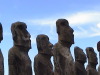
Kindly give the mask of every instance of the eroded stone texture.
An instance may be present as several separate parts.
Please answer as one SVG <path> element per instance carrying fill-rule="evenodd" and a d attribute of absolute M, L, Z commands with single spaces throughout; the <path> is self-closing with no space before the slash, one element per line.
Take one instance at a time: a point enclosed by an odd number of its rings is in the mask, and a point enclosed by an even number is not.
<path fill-rule="evenodd" d="M 35 57 L 34 60 L 34 69 L 35 75 L 53 75 L 53 67 L 50 59 L 53 54 L 52 53 L 52 46 L 53 46 L 49 41 L 49 37 L 46 35 L 40 34 L 42 35 L 38 35 L 36 39 L 37 43 L 38 53 Z"/>
<path fill-rule="evenodd" d="M 25 23 L 21 22 L 16 22 L 12 24 L 11 29 L 13 39 L 14 45 L 13 46 L 9 51 L 8 57 L 9 71 L 9 75 L 32 75 L 32 72 L 31 61 L 28 55 L 28 52 L 31 47 L 31 42 L 30 37 L 31 37 L 28 31 L 27 30 L 27 25 Z"/>
<path fill-rule="evenodd" d="M 99 53 L 100 51 L 100 40 L 97 44 L 97 49 Z"/>
<path fill-rule="evenodd" d="M 4 60 L 1 50 L 0 51 L 0 75 L 4 75 Z"/>
<path fill-rule="evenodd" d="M 73 35 L 74 30 L 70 27 L 68 21 L 65 19 L 59 19 L 56 21 L 56 25 L 58 36 L 58 43 L 55 44 L 53 48 L 54 50 L 54 64 L 55 66 L 54 71 L 54 75 L 75 75 L 74 65 L 74 61 L 72 56 L 70 50 L 71 45 L 74 44 L 74 33 Z"/>
<path fill-rule="evenodd" d="M 0 75 L 4 75 L 4 60 L 3 55 L 0 49 Z M 0 44 L 3 39 L 3 30 L 1 22 L 0 25 Z"/>
<path fill-rule="evenodd" d="M 100 64 L 98 67 L 98 75 L 100 75 Z"/>
<path fill-rule="evenodd" d="M 75 69 L 76 75 L 87 75 L 87 73 L 85 69 L 84 65 L 86 61 L 86 56 L 82 49 L 78 47 L 75 47 L 74 49 L 75 61 Z"/>
<path fill-rule="evenodd" d="M 96 53 L 95 53 L 93 48 L 92 47 L 88 47 L 87 49 L 86 47 L 86 51 L 88 60 L 88 64 L 86 69 L 87 73 L 87 75 L 98 75 L 98 73 L 96 69 L 96 65 L 98 64 L 97 59 Z"/>
<path fill-rule="evenodd" d="M 99 53 L 99 63 L 98 70 L 98 74 L 100 75 L 100 40 L 97 44 L 97 49 Z"/>

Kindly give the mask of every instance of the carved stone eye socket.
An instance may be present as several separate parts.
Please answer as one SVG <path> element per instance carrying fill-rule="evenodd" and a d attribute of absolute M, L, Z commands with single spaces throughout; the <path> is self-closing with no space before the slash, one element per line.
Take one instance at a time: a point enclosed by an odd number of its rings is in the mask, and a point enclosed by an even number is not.
<path fill-rule="evenodd" d="M 61 22 L 61 25 L 66 25 L 66 23 L 65 22 Z"/>
<path fill-rule="evenodd" d="M 22 29 L 24 28 L 23 25 L 19 25 L 18 28 L 19 29 L 23 30 Z"/>
<path fill-rule="evenodd" d="M 63 26 L 69 27 L 68 23 L 64 22 L 59 23 Z"/>
<path fill-rule="evenodd" d="M 26 29 L 28 27 L 25 25 L 21 25 L 21 24 L 17 26 L 17 28 L 23 30 L 21 29 Z"/>

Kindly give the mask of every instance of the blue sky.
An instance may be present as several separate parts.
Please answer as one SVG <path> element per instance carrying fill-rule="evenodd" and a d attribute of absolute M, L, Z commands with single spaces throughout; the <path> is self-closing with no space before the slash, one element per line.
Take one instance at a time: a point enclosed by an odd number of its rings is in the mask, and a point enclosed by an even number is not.
<path fill-rule="evenodd" d="M 71 48 L 71 52 L 73 56 L 74 47 L 77 46 L 81 47 L 84 51 L 85 52 L 86 47 L 92 47 L 94 48 L 96 53 L 98 54 L 97 50 L 96 49 L 96 45 L 99 40 L 100 42 L 100 0 L 63 0 L 9 0 L 0 0 L 0 22 L 2 23 L 3 27 L 4 40 L 1 42 L 0 47 L 4 56 L 5 70 L 5 75 L 9 74 L 8 73 L 8 51 L 13 45 L 12 37 L 10 29 L 12 23 L 18 21 L 25 22 L 27 25 L 29 33 L 30 31 L 32 42 L 32 48 L 29 52 L 29 55 L 32 61 L 32 65 L 33 63 L 34 57 L 37 53 L 37 49 L 35 39 L 38 34 L 45 34 L 49 36 L 51 43 L 55 44 L 58 40 L 58 36 L 57 36 L 55 24 L 56 20 L 60 18 L 64 18 L 68 20 L 70 25 L 74 30 L 75 39 L 75 43 Z M 34 75 L 34 73 L 32 74 Z"/>

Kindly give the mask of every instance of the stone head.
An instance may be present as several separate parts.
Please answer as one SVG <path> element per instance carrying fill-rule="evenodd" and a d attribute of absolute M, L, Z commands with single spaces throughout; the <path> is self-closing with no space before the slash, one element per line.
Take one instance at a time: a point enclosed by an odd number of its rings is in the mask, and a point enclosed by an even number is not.
<path fill-rule="evenodd" d="M 84 64 L 86 61 L 86 55 L 81 48 L 80 48 L 76 46 L 74 49 L 75 61 L 78 61 Z"/>
<path fill-rule="evenodd" d="M 73 35 L 74 30 L 70 27 L 68 21 L 65 19 L 59 19 L 56 21 L 56 25 L 58 36 L 60 41 L 66 42 L 72 44 L 74 44 L 74 33 Z"/>
<path fill-rule="evenodd" d="M 86 49 L 87 59 L 88 57 L 88 62 L 94 65 L 97 65 L 98 63 L 98 62 L 97 59 L 98 61 L 97 57 L 96 53 L 95 53 L 93 48 L 91 47 L 87 47 Z"/>
<path fill-rule="evenodd" d="M 100 53 L 100 40 L 97 44 L 97 49 Z"/>
<path fill-rule="evenodd" d="M 25 23 L 21 22 L 16 22 L 12 24 L 11 29 L 12 34 L 14 43 L 14 45 L 19 46 L 20 46 L 30 49 L 31 47 L 31 42 L 30 38 L 31 36 L 27 30 L 27 25 Z"/>
<path fill-rule="evenodd" d="M 52 50 L 53 44 L 50 43 L 49 38 L 47 35 L 41 34 L 37 36 L 36 40 L 37 44 L 38 52 L 39 53 L 47 54 L 52 56 L 53 55 Z"/>
<path fill-rule="evenodd" d="M 3 30 L 1 22 L 0 25 L 0 43 L 3 39 Z"/>

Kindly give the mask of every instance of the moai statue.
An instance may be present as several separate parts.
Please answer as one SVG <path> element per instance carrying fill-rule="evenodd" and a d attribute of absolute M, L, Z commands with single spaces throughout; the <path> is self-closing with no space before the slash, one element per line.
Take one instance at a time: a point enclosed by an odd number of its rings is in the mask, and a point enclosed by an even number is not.
<path fill-rule="evenodd" d="M 25 23 L 21 22 L 16 22 L 12 24 L 11 29 L 13 40 L 14 45 L 13 46 L 9 51 L 8 57 L 9 71 L 9 75 L 32 75 L 32 70 L 31 61 L 28 55 L 29 48 L 30 50 L 31 48 L 31 42 L 30 37 L 31 37 L 28 31 L 27 30 L 27 25 Z"/>
<path fill-rule="evenodd" d="M 3 39 L 3 30 L 1 22 L 0 25 L 0 44 Z"/>
<path fill-rule="evenodd" d="M 86 61 L 86 56 L 82 49 L 78 47 L 75 47 L 74 49 L 75 61 L 75 69 L 76 75 L 87 75 L 87 73 L 85 69 L 84 65 Z"/>
<path fill-rule="evenodd" d="M 87 47 L 86 50 L 88 60 L 88 64 L 86 69 L 87 73 L 87 75 L 98 75 L 98 73 L 96 69 L 96 65 L 98 64 L 97 59 L 96 53 L 95 53 L 93 48 L 91 47 Z"/>
<path fill-rule="evenodd" d="M 54 75 L 74 75 L 75 74 L 74 65 L 74 61 L 72 56 L 70 50 L 71 45 L 74 44 L 74 33 L 73 35 L 74 30 L 70 27 L 68 21 L 65 19 L 59 19 L 56 21 L 56 25 L 58 36 L 58 43 L 55 44 L 53 48 L 54 60 L 54 64 L 55 66 L 54 71 Z"/>
<path fill-rule="evenodd" d="M 4 60 L 3 55 L 1 51 L 1 48 L 0 51 L 0 75 L 4 75 Z M 0 25 L 0 44 L 3 39 L 3 30 L 1 22 Z"/>
<path fill-rule="evenodd" d="M 97 44 L 97 49 L 99 53 L 99 62 L 98 73 L 100 75 L 100 40 Z"/>
<path fill-rule="evenodd" d="M 53 75 L 53 66 L 50 59 L 52 55 L 53 55 L 52 50 L 53 45 L 49 42 L 49 37 L 47 35 L 41 34 L 42 35 L 38 35 L 36 39 L 37 44 L 38 54 L 35 56 L 34 61 L 34 69 L 35 75 Z"/>

